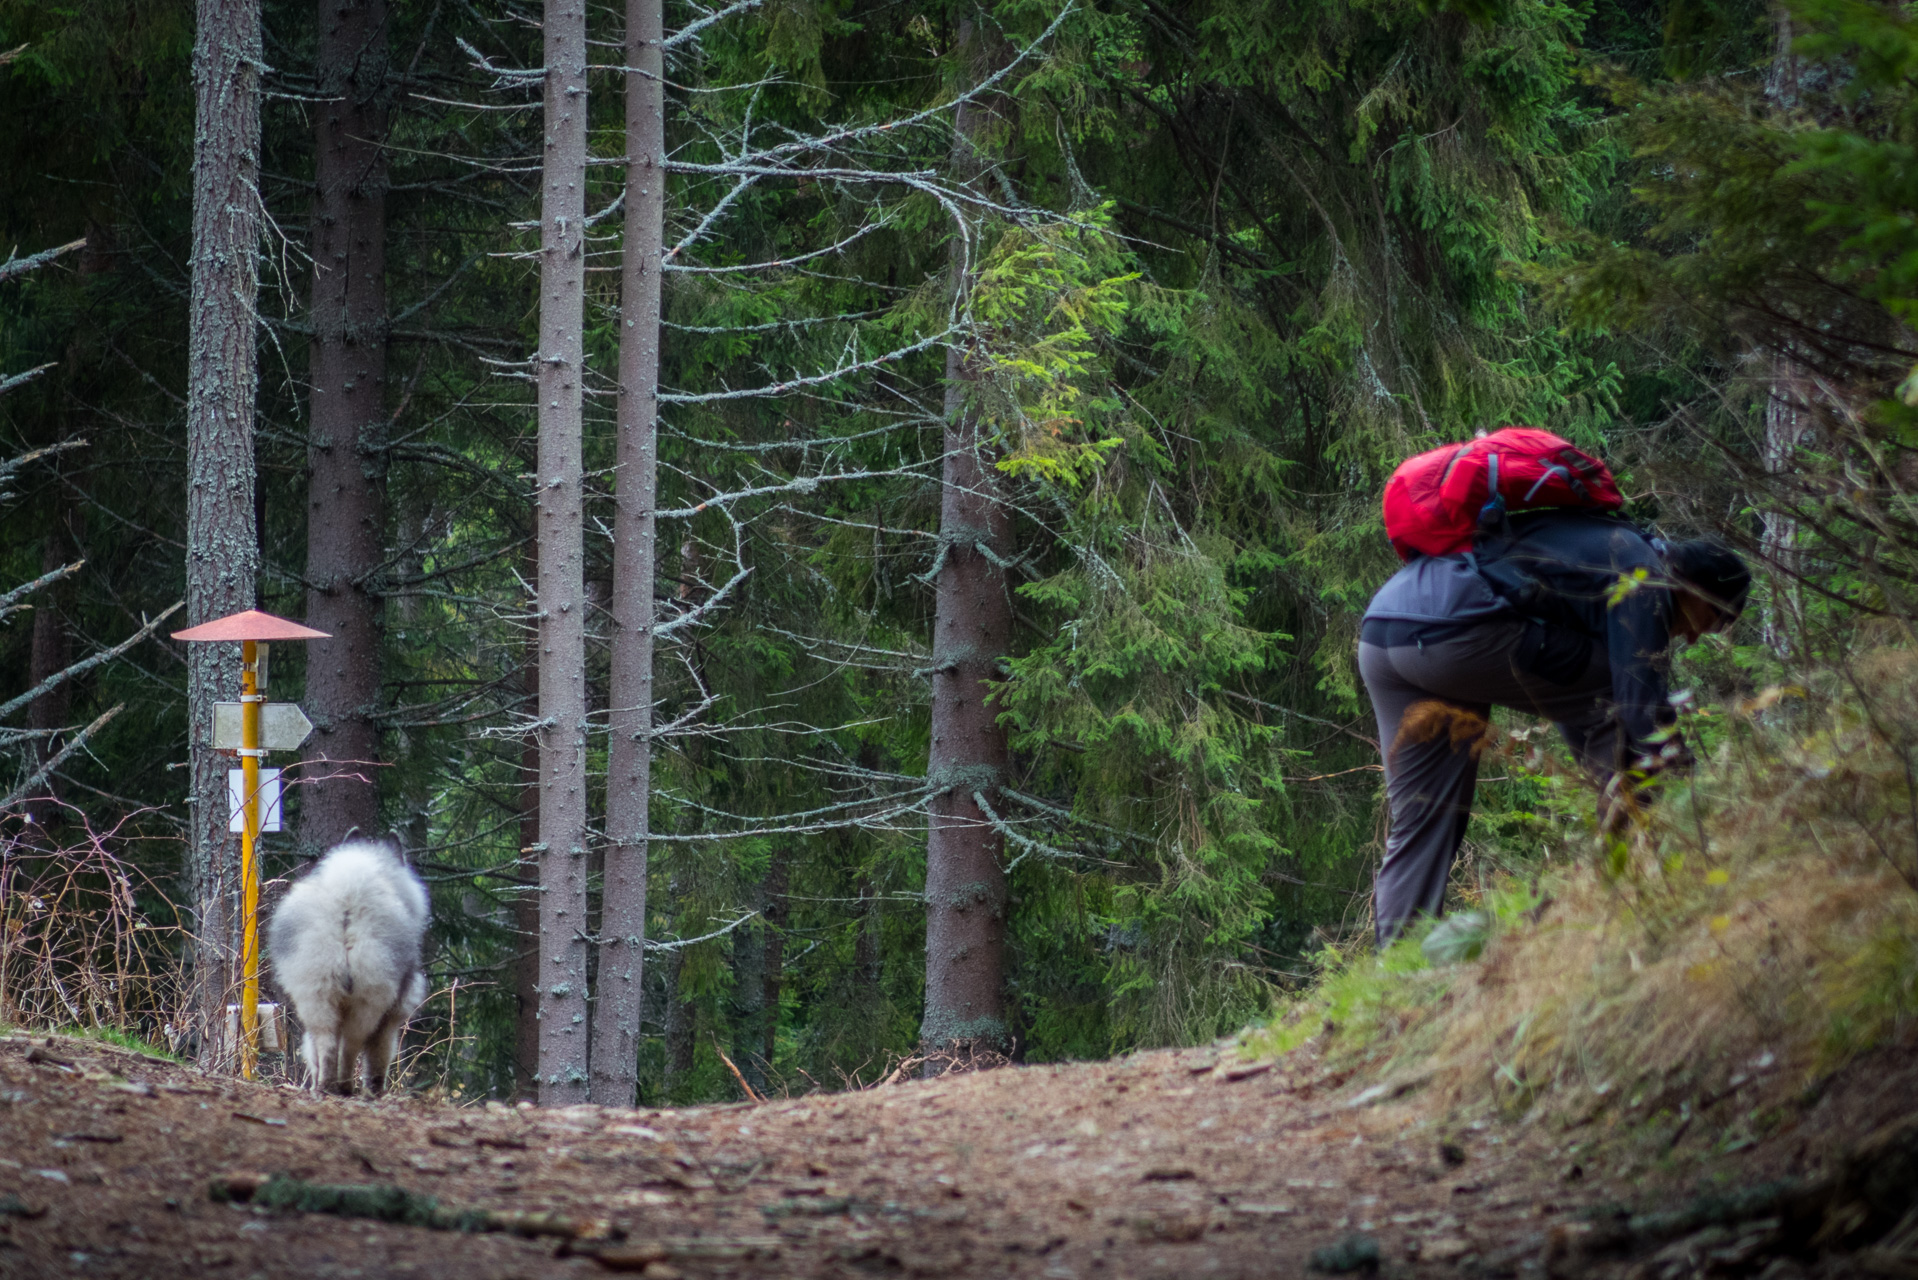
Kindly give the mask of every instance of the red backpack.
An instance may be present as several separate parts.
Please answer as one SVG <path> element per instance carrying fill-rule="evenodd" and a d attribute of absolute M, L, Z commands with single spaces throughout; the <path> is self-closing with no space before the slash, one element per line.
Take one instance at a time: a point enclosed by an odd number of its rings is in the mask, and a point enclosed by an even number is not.
<path fill-rule="evenodd" d="M 1469 551 L 1480 534 L 1499 527 L 1508 511 L 1550 508 L 1616 511 L 1624 500 L 1607 466 L 1555 434 L 1532 427 L 1508 427 L 1465 443 L 1445 446 L 1417 455 L 1400 464 L 1386 484 L 1383 500 L 1385 526 L 1390 542 L 1404 561 L 1419 555 L 1449 555 Z"/>

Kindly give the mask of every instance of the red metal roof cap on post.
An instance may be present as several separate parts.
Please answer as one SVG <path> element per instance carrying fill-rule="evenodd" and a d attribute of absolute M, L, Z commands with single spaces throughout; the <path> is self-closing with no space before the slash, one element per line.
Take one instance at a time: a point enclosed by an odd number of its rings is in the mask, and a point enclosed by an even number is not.
<path fill-rule="evenodd" d="M 172 633 L 173 639 L 188 641 L 286 641 L 330 638 L 330 634 L 257 610 L 248 610 Z"/>

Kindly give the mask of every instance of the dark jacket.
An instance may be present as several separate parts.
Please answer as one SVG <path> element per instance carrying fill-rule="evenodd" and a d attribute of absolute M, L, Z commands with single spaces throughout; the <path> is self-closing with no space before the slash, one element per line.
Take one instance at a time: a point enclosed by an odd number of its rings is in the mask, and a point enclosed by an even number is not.
<path fill-rule="evenodd" d="M 1613 701 L 1635 752 L 1645 751 L 1653 734 L 1673 721 L 1665 667 L 1675 607 L 1660 554 L 1649 537 L 1626 519 L 1578 512 L 1544 512 L 1513 518 L 1511 535 L 1487 540 L 1471 557 L 1423 557 L 1410 563 L 1381 589 L 1368 609 L 1362 637 L 1371 643 L 1416 642 L 1421 627 L 1476 625 L 1493 617 L 1533 619 L 1520 660 L 1542 678 L 1568 683 L 1585 669 L 1595 645 L 1602 645 L 1611 670 Z"/>

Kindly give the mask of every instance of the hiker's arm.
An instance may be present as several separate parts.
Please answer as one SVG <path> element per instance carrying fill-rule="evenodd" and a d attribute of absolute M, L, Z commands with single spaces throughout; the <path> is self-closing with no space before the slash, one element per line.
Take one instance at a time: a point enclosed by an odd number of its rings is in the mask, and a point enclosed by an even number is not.
<path fill-rule="evenodd" d="M 1657 753 L 1662 745 L 1653 743 L 1654 737 L 1675 719 L 1668 699 L 1667 654 L 1670 643 L 1671 595 L 1666 589 L 1644 586 L 1627 593 L 1607 611 L 1607 643 L 1612 675 L 1612 696 L 1627 738 L 1630 758 Z"/>

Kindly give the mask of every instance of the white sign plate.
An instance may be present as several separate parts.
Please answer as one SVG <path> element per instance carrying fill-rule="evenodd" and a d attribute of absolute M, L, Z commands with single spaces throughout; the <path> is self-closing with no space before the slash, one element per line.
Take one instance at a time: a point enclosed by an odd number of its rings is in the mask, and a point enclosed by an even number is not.
<path fill-rule="evenodd" d="M 281 769 L 262 767 L 260 771 L 259 795 L 258 799 L 262 833 L 282 831 Z M 243 833 L 244 822 L 243 807 L 245 796 L 244 769 L 232 768 L 228 773 L 229 832 Z"/>
<path fill-rule="evenodd" d="M 298 705 L 291 703 L 266 703 L 262 705 L 261 748 L 270 751 L 295 751 L 312 732 L 313 725 Z M 242 745 L 242 704 L 237 702 L 215 702 L 213 745 L 216 750 L 238 750 Z"/>

